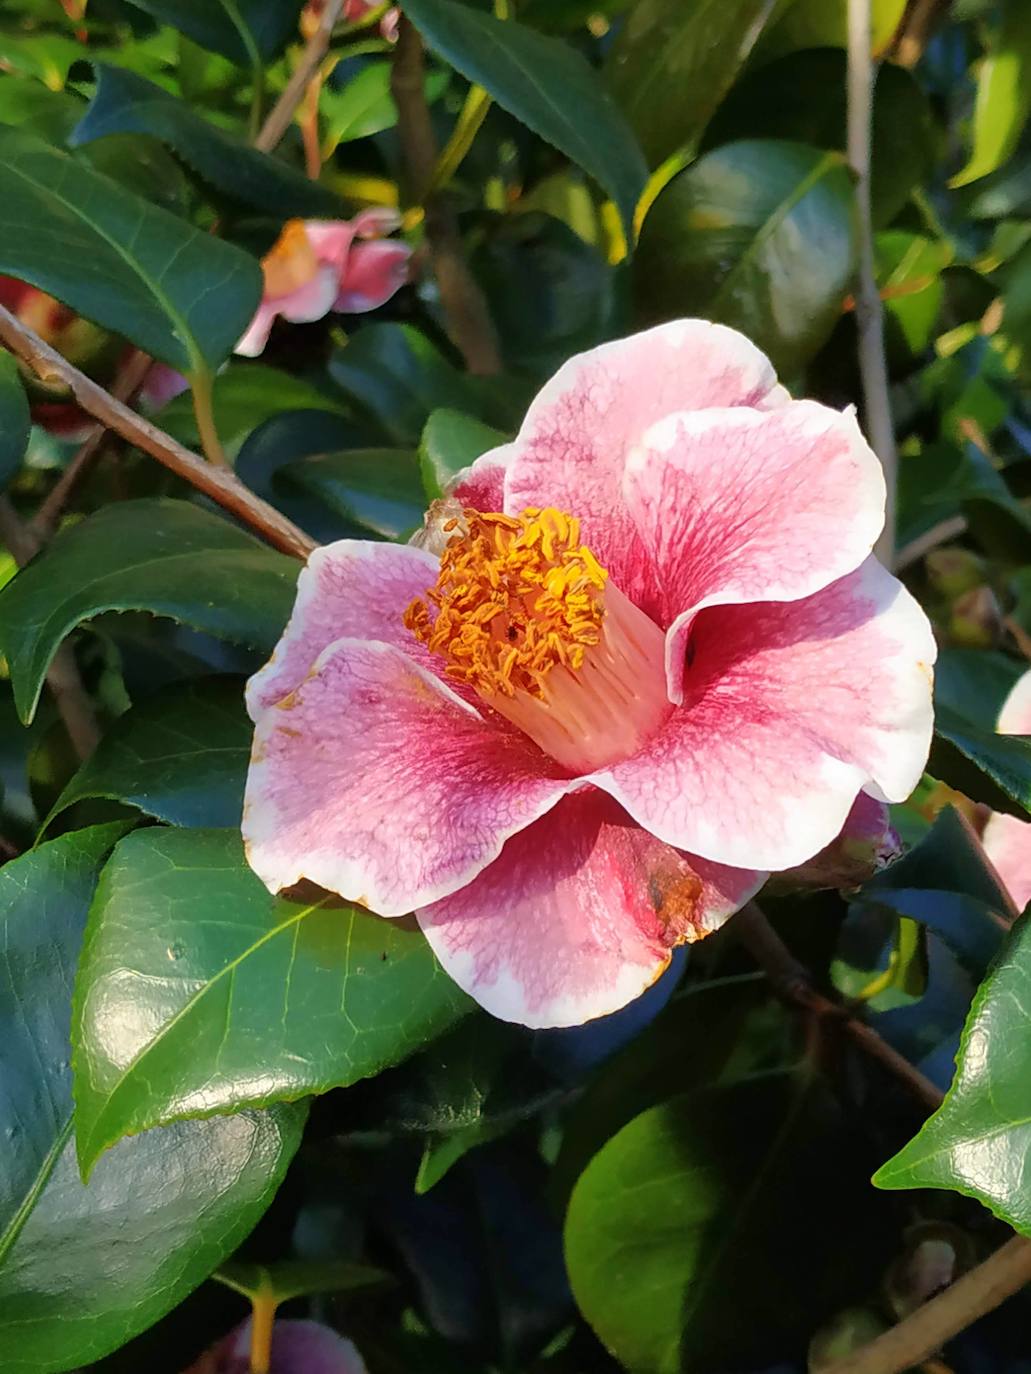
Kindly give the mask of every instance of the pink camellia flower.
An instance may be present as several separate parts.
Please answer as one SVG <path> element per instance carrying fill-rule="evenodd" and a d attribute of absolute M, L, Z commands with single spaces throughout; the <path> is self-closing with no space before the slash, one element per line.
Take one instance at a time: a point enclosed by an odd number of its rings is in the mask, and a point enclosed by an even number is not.
<path fill-rule="evenodd" d="M 989 818 L 983 834 L 984 847 L 1019 910 L 1023 910 L 1031 900 L 1031 823 L 1003 813 L 995 813 Z M 1002 734 L 1031 735 L 1031 670 L 1027 670 L 1016 682 L 1000 712 L 997 727 Z"/>
<path fill-rule="evenodd" d="M 326 0 L 308 0 L 301 12 L 300 23 L 301 34 L 306 40 L 311 38 L 318 26 L 325 8 Z M 356 24 L 373 11 L 380 7 L 379 0 L 345 0 L 341 15 L 345 23 Z M 396 41 L 400 14 L 399 7 L 390 7 L 383 15 L 379 25 L 381 36 L 389 42 Z"/>
<path fill-rule="evenodd" d="M 279 1319 L 273 1327 L 269 1374 L 366 1374 L 366 1367 L 354 1345 L 327 1326 L 312 1320 Z M 251 1319 L 247 1319 L 191 1367 L 185 1374 L 250 1374 Z"/>
<path fill-rule="evenodd" d="M 305 878 L 388 917 L 413 911 L 446 971 L 492 1014 L 533 1026 L 571 1025 L 616 1010 L 638 995 L 666 968 L 672 947 L 712 932 L 759 889 L 770 872 L 800 865 L 834 841 L 861 793 L 883 800 L 905 799 L 920 776 L 930 744 L 933 635 L 922 609 L 869 554 L 885 518 L 882 472 L 851 414 L 790 398 L 757 348 L 730 328 L 690 319 L 661 326 L 570 359 L 532 403 L 516 440 L 477 459 L 430 517 L 431 548 L 346 540 L 315 551 L 301 575 L 295 610 L 274 656 L 247 687 L 255 734 L 243 825 L 251 866 L 274 892 Z"/>
<path fill-rule="evenodd" d="M 384 238 L 401 224 L 395 210 L 384 207 L 365 210 L 350 221 L 289 220 L 274 246 L 262 261 L 265 282 L 263 297 L 254 318 L 234 350 L 239 354 L 255 357 L 264 350 L 274 320 L 280 316 L 292 322 L 308 322 L 323 318 L 330 310 L 359 314 L 376 308 L 391 298 L 406 282 L 411 249 L 406 243 Z"/>

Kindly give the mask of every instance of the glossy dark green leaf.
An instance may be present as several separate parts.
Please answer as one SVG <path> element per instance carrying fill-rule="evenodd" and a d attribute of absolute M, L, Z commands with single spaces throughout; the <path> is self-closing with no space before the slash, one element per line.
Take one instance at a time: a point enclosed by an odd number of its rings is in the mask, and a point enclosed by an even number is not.
<path fill-rule="evenodd" d="M 266 651 L 272 649 L 288 617 L 300 564 L 273 551 L 222 518 L 180 500 L 132 500 L 109 506 L 63 533 L 0 592 L 0 647 L 8 659 L 18 707 L 25 722 L 33 715 L 47 668 L 62 640 L 76 625 L 105 610 L 148 610 L 225 639 Z"/>
<path fill-rule="evenodd" d="M 703 316 L 737 327 L 768 353 L 780 371 L 790 376 L 825 341 L 841 312 L 853 271 L 852 184 L 842 156 L 790 142 L 758 140 L 734 143 L 710 152 L 680 175 L 661 194 L 645 220 L 636 265 L 639 294 L 649 319 L 663 319 L 682 314 Z"/>
<path fill-rule="evenodd" d="M 453 408 L 476 416 L 492 424 L 505 425 L 513 414 L 518 415 L 523 388 L 492 378 L 471 377 L 457 370 L 419 330 L 407 325 L 382 323 L 365 327 L 333 354 L 328 367 L 333 380 L 365 411 L 375 418 L 390 441 L 413 448 L 418 445 L 424 424 L 432 411 L 440 407 Z"/>
<path fill-rule="evenodd" d="M 935 667 L 934 695 L 936 706 L 948 708 L 972 723 L 983 728 L 994 730 L 1001 708 L 1022 671 L 1020 663 L 1002 653 L 972 649 L 946 648 L 940 651 Z"/>
<path fill-rule="evenodd" d="M 159 22 L 177 29 L 202 47 L 220 53 L 235 63 L 253 65 L 257 56 L 266 60 L 275 55 L 296 32 L 298 8 L 295 0 L 128 0 L 133 5 L 149 14 Z"/>
<path fill-rule="evenodd" d="M 338 195 L 284 162 L 260 152 L 197 114 L 191 107 L 147 80 L 123 69 L 97 63 L 97 90 L 88 110 L 71 135 L 70 146 L 79 147 L 114 134 L 146 134 L 160 140 L 214 188 L 243 203 L 284 218 L 288 216 L 342 216 L 343 205 Z"/>
<path fill-rule="evenodd" d="M 1025 820 L 1031 815 L 1031 738 L 1003 735 L 972 725 L 947 707 L 940 707 L 936 713 L 935 738 L 928 767 L 933 775 L 976 801 Z"/>
<path fill-rule="evenodd" d="M 883 1219 L 871 1205 L 863 1152 L 817 1084 L 779 1073 L 700 1094 L 684 1094 L 640 1114 L 605 1144 L 580 1177 L 570 1201 L 565 1228 L 566 1259 L 576 1302 L 605 1345 L 631 1374 L 679 1374 L 684 1371 L 755 1367 L 762 1359 L 794 1349 L 846 1299 L 876 1277 L 882 1263 Z"/>
<path fill-rule="evenodd" d="M 549 214 L 534 211 L 495 220 L 470 257 L 472 268 L 486 295 L 507 367 L 544 382 L 569 358 L 627 330 L 617 280 L 622 281 L 596 248 L 585 242 L 571 227 Z M 520 282 L 520 290 L 512 290 L 513 282 Z"/>
<path fill-rule="evenodd" d="M 262 293 L 260 264 L 243 251 L 154 206 L 38 138 L 17 129 L 0 127 L 0 269 L 45 290 L 90 320 L 124 335 L 149 353 L 183 372 L 216 367 L 224 361 L 251 319 Z"/>
<path fill-rule="evenodd" d="M 253 728 L 244 709 L 242 680 L 234 677 L 219 677 L 172 684 L 141 703 L 132 707 L 106 732 L 99 745 L 66 786 L 51 813 L 51 818 L 76 802 L 88 798 L 105 798 L 135 806 L 149 815 L 174 825 L 202 827 L 239 825 Z"/>
<path fill-rule="evenodd" d="M 120 823 L 67 834 L 6 865 L 0 875 L 1 964 L 0 995 L 0 1138 L 4 1142 L 0 1170 L 0 1362 L 6 1374 L 53 1374 L 93 1362 L 157 1320 L 193 1288 L 242 1241 L 270 1201 L 299 1140 L 305 1112 L 298 1106 L 182 1124 L 122 1144 L 97 1170 L 88 1188 L 79 1179 L 74 1150 L 69 1037 L 71 988 L 89 902 L 104 855 L 126 827 Z"/>
<path fill-rule="evenodd" d="M 406 449 L 365 449 L 313 456 L 279 467 L 277 479 L 281 485 L 294 485 L 316 498 L 358 529 L 369 531 L 388 539 L 404 539 L 420 525 L 426 504 L 417 455 Z"/>
<path fill-rule="evenodd" d="M 1031 1118 L 1027 1107 L 1031 1048 L 1031 925 L 1026 916 L 1014 927 L 1005 952 L 977 993 L 962 1035 L 955 1079 L 941 1106 L 913 1139 L 875 1174 L 874 1183 L 887 1189 L 938 1188 L 957 1191 L 976 1198 L 1022 1234 L 1031 1234 L 1031 1198 L 1024 1182 L 1031 1162 Z"/>
<path fill-rule="evenodd" d="M 831 48 L 808 48 L 762 65 L 739 81 L 712 119 L 702 144 L 705 150 L 748 137 L 786 139 L 844 153 L 846 146 L 846 58 L 843 50 Z M 886 62 L 878 68 L 872 112 L 872 147 L 871 200 L 875 227 L 887 225 L 896 216 L 931 165 L 936 152 L 937 136 L 928 99 L 913 76 L 902 68 Z"/>
<path fill-rule="evenodd" d="M 702 0 L 696 3 L 671 5 L 665 0 L 644 0 L 633 7 L 609 55 L 607 71 L 609 85 L 633 127 L 652 167 L 678 149 L 694 150 L 707 123 L 731 85 L 775 8 L 776 0 Z"/>
<path fill-rule="evenodd" d="M 503 21 L 453 0 L 409 0 L 404 9 L 431 49 L 469 80 L 483 86 L 498 104 L 588 172 L 609 193 L 620 212 L 629 239 L 634 211 L 648 171 L 634 135 L 594 71 L 570 45 L 511 21 Z"/>
<path fill-rule="evenodd" d="M 4 351 L 0 353 L 0 492 L 20 469 L 28 442 L 31 425 L 28 401 L 18 366 L 11 353 Z"/>
<path fill-rule="evenodd" d="M 484 453 L 507 442 L 508 436 L 474 418 L 455 410 L 442 408 L 432 412 L 426 422 L 421 439 L 419 452 L 424 493 L 427 500 L 439 498 L 450 480 Z"/>
<path fill-rule="evenodd" d="M 315 891 L 307 901 L 273 897 L 247 866 L 237 830 L 148 830 L 129 837 L 109 861 L 92 907 L 77 984 L 74 1026 L 78 1150 L 84 1169 L 120 1137 L 171 1120 L 319 1093 L 377 1072 L 409 1054 L 451 1024 L 468 1006 L 465 998 L 440 970 L 420 933 Z"/>

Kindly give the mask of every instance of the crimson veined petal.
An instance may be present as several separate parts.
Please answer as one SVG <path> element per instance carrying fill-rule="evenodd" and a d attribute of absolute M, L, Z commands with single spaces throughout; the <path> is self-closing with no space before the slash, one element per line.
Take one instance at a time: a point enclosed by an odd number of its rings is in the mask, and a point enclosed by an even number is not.
<path fill-rule="evenodd" d="M 325 649 L 301 685 L 258 718 L 245 797 L 243 831 L 250 865 L 270 889 L 277 892 L 305 878 L 383 915 L 400 915 L 444 897 L 470 881 L 499 854 L 504 841 L 539 817 L 575 784 L 531 742 L 516 732 L 498 729 L 436 677 L 391 644 L 343 638 Z"/>
<path fill-rule="evenodd" d="M 628 458 L 624 478 L 625 501 L 655 568 L 661 591 L 660 624 L 667 626 L 667 675 L 670 700 L 680 702 L 686 645 L 694 615 L 705 606 L 743 602 L 794 601 L 810 595 L 857 568 L 869 554 L 884 522 L 885 489 L 881 466 L 860 433 L 855 417 L 809 401 L 792 401 L 768 412 L 745 408 L 715 409 L 670 415 L 649 429 Z"/>
<path fill-rule="evenodd" d="M 509 443 L 488 451 L 480 456 L 468 467 L 459 472 L 448 486 L 446 494 L 460 506 L 473 508 L 482 512 L 501 512 L 504 506 L 504 485 L 506 473 L 516 454 L 516 444 Z"/>
<path fill-rule="evenodd" d="M 830 843 L 840 831 L 861 788 L 888 802 L 904 800 L 919 779 L 929 750 L 932 725 L 931 686 L 936 647 L 926 616 L 902 585 L 871 557 L 857 570 L 802 601 L 710 607 L 697 616 L 688 652 L 683 701 L 656 736 L 632 758 L 590 776 L 649 830 L 672 845 L 726 864 L 782 870 L 803 863 Z"/>
<path fill-rule="evenodd" d="M 674 945 L 701 937 L 720 925 L 761 887 L 766 874 L 728 868 L 676 852 L 640 828 L 608 797 L 592 788 L 568 795 L 536 822 L 507 841 L 499 857 L 460 891 L 417 912 L 420 924 L 443 967 L 464 990 L 496 1017 L 534 1027 L 570 1026 L 618 1010 L 643 992 L 666 969 Z"/>
<path fill-rule="evenodd" d="M 652 424 L 673 413 L 715 407 L 746 406 L 763 409 L 783 405 L 788 398 L 766 356 L 745 337 L 729 327 L 698 320 L 680 320 L 604 345 L 570 359 L 533 400 L 516 441 L 516 453 L 507 475 L 505 511 L 516 515 L 526 508 L 558 507 L 580 517 L 584 539 L 624 592 L 653 616 L 659 594 L 652 565 L 623 497 L 623 471 L 628 453 Z"/>
<path fill-rule="evenodd" d="M 412 249 L 407 244 L 396 240 L 384 240 L 358 243 L 352 247 L 345 269 L 340 277 L 338 291 L 332 307 L 338 312 L 361 313 L 376 309 L 390 299 L 407 281 Z"/>
<path fill-rule="evenodd" d="M 302 682 L 323 650 L 340 637 L 374 640 L 395 644 L 425 666 L 432 666 L 429 655 L 402 624 L 403 610 L 437 578 L 438 559 L 418 548 L 375 541 L 343 540 L 314 550 L 299 577 L 295 604 L 289 623 L 269 662 L 248 681 L 246 697 L 249 714 L 256 721 L 264 710 L 287 695 Z"/>

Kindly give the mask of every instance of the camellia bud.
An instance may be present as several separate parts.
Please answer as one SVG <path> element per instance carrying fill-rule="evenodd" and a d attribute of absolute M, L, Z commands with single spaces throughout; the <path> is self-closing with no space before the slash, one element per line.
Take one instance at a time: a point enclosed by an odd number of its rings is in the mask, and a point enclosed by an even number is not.
<path fill-rule="evenodd" d="M 982 584 L 984 580 L 984 561 L 975 554 L 967 550 L 958 548 L 935 549 L 926 555 L 925 564 L 928 580 L 932 588 L 942 596 L 950 600 Z"/>
<path fill-rule="evenodd" d="M 887 806 L 864 793 L 860 793 L 838 837 L 828 846 L 802 865 L 771 876 L 766 890 L 775 894 L 803 889 L 852 888 L 860 885 L 900 856 L 902 849 L 900 838 L 890 822 Z"/>
<path fill-rule="evenodd" d="M 971 648 L 992 648 L 998 643 L 1002 627 L 1002 615 L 997 598 L 991 588 L 983 584 L 961 595 L 954 603 L 949 621 L 949 634 L 955 644 Z"/>

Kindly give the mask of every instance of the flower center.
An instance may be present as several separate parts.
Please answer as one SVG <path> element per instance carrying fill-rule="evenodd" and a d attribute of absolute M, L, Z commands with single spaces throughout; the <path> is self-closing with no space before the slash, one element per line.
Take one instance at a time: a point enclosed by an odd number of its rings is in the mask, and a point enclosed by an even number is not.
<path fill-rule="evenodd" d="M 672 709 L 666 695 L 663 662 L 663 632 L 616 587 L 580 537 L 579 520 L 555 509 L 527 509 L 520 518 L 468 509 L 443 525 L 450 537 L 442 553 L 436 586 L 408 606 L 403 623 L 422 643 L 447 660 L 445 674 L 474 688 L 483 700 L 529 735 L 549 754 L 573 772 L 586 772 L 628 756 L 658 729 Z"/>

